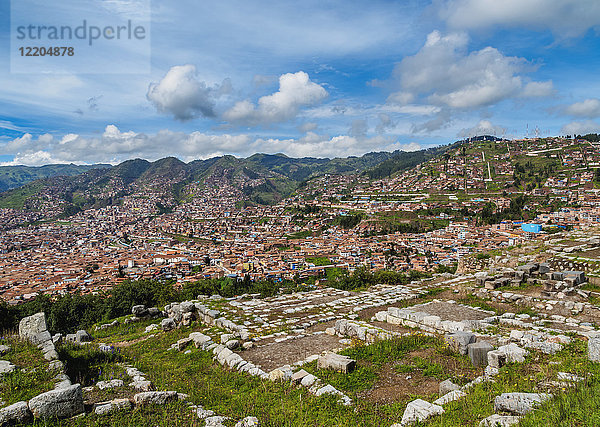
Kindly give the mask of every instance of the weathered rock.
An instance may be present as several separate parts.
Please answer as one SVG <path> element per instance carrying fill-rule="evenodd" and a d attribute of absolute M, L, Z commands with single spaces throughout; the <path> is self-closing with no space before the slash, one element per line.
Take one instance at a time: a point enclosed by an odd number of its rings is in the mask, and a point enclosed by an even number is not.
<path fill-rule="evenodd" d="M 257 427 L 259 426 L 259 422 L 257 418 L 255 417 L 247 417 L 235 424 L 235 427 Z"/>
<path fill-rule="evenodd" d="M 205 427 L 225 427 L 223 423 L 223 422 L 227 420 L 229 418 L 222 416 L 213 416 L 205 419 Z"/>
<path fill-rule="evenodd" d="M 0 375 L 14 372 L 16 370 L 16 366 L 10 362 L 8 361 L 0 360 Z"/>
<path fill-rule="evenodd" d="M 479 427 L 509 427 L 518 424 L 521 418 L 522 417 L 516 416 L 505 416 L 494 414 L 480 421 Z"/>
<path fill-rule="evenodd" d="M 588 340 L 588 356 L 589 360 L 596 362 L 600 362 L 600 337 L 593 337 Z"/>
<path fill-rule="evenodd" d="M 10 350 L 10 346 L 4 345 L 0 345 L 0 356 L 1 356 L 9 352 Z"/>
<path fill-rule="evenodd" d="M 148 381 L 144 379 L 138 379 L 129 384 L 129 386 L 134 388 L 136 390 L 144 392 L 149 392 L 153 390 L 154 386 L 151 381 Z"/>
<path fill-rule="evenodd" d="M 19 324 L 19 336 L 26 339 L 35 344 L 39 344 L 52 339 L 51 336 L 47 329 L 44 312 L 40 312 L 22 319 Z"/>
<path fill-rule="evenodd" d="M 239 347 L 239 341 L 237 340 L 230 340 L 225 343 L 225 344 L 228 349 L 233 350 Z"/>
<path fill-rule="evenodd" d="M 144 317 L 148 315 L 149 314 L 147 308 L 146 309 L 145 305 L 136 305 L 134 306 L 133 306 L 131 311 L 134 316 L 137 317 Z"/>
<path fill-rule="evenodd" d="M 474 334 L 470 332 L 462 331 L 458 331 L 451 334 L 446 335 L 444 339 L 449 346 L 451 348 L 458 353 L 466 355 L 467 353 L 467 347 L 468 345 L 476 342 L 476 338 Z"/>
<path fill-rule="evenodd" d="M 171 318 L 166 318 L 161 321 L 161 326 L 163 331 L 167 332 L 172 330 L 176 328 L 176 324 L 175 319 Z"/>
<path fill-rule="evenodd" d="M 331 352 L 327 352 L 320 356 L 317 362 L 317 369 L 331 369 L 340 372 L 345 373 L 349 373 L 353 371 L 356 365 L 356 361 L 346 356 L 344 356 Z"/>
<path fill-rule="evenodd" d="M 460 390 L 454 390 L 442 396 L 433 402 L 434 405 L 438 405 L 442 406 L 448 403 L 459 399 L 467 395 L 466 394 L 465 392 Z"/>
<path fill-rule="evenodd" d="M 0 426 L 10 425 L 17 424 L 21 424 L 26 422 L 30 420 L 32 415 L 28 407 L 27 402 L 21 401 L 1 409 L 0 410 Z"/>
<path fill-rule="evenodd" d="M 472 364 L 476 367 L 485 367 L 488 361 L 487 356 L 488 352 L 494 350 L 491 344 L 482 340 L 481 342 L 478 342 L 470 344 L 467 347 L 468 354 Z"/>
<path fill-rule="evenodd" d="M 129 399 L 123 398 L 125 399 L 114 399 L 113 401 L 97 403 L 94 408 L 94 413 L 98 415 L 105 415 L 109 414 L 113 412 L 124 410 L 131 410 L 133 405 Z"/>
<path fill-rule="evenodd" d="M 189 336 L 192 340 L 193 341 L 196 348 L 204 348 L 204 346 L 208 343 L 212 342 L 211 338 L 208 336 L 199 332 L 191 332 Z"/>
<path fill-rule="evenodd" d="M 299 384 L 309 373 L 303 369 L 301 369 L 293 374 L 291 378 L 291 381 L 296 384 Z"/>
<path fill-rule="evenodd" d="M 314 375 L 310 374 L 308 374 L 308 375 L 303 378 L 302 377 L 301 384 L 302 386 L 307 387 L 307 388 L 312 386 L 316 381 L 317 379 Z"/>
<path fill-rule="evenodd" d="M 90 342 L 94 339 L 92 337 L 87 331 L 83 330 L 78 330 L 75 335 L 76 335 L 76 342 L 79 343 Z"/>
<path fill-rule="evenodd" d="M 451 380 L 447 379 L 448 380 L 442 381 L 439 385 L 439 395 L 442 396 L 452 391 L 459 390 L 460 386 L 456 384 L 454 384 Z"/>
<path fill-rule="evenodd" d="M 193 302 L 189 301 L 185 301 L 180 304 L 180 309 L 182 313 L 190 313 L 194 311 L 195 310 L 195 306 Z"/>
<path fill-rule="evenodd" d="M 524 393 L 504 393 L 494 399 L 494 407 L 496 412 L 509 412 L 516 415 L 524 415 L 530 412 L 542 403 L 551 398 L 552 394 Z"/>
<path fill-rule="evenodd" d="M 157 404 L 162 405 L 169 402 L 175 401 L 178 399 L 176 391 L 150 391 L 146 392 L 138 393 L 134 395 L 134 401 L 136 405 L 141 406 L 152 404 Z"/>
<path fill-rule="evenodd" d="M 117 387 L 122 387 L 124 383 L 123 382 L 122 380 L 118 379 L 112 379 L 114 380 L 106 381 L 99 381 L 96 385 L 100 390 L 107 389 L 109 389 Z"/>
<path fill-rule="evenodd" d="M 82 390 L 80 384 L 76 384 L 63 388 L 57 389 L 41 394 L 33 398 L 29 402 L 29 408 L 35 418 L 50 418 L 52 417 L 65 418 L 70 417 L 84 412 L 84 407 Z"/>
<path fill-rule="evenodd" d="M 421 422 L 434 415 L 440 415 L 444 413 L 444 410 L 441 406 L 432 404 L 421 399 L 416 399 L 408 404 L 404 412 L 400 425 L 405 426 L 411 425 L 417 422 Z"/>
<path fill-rule="evenodd" d="M 179 351 L 181 351 L 185 349 L 192 341 L 192 339 L 188 337 L 186 338 L 179 339 L 176 343 L 176 346 Z"/>
<path fill-rule="evenodd" d="M 504 352 L 497 350 L 492 350 L 487 353 L 487 359 L 488 367 L 498 369 L 505 365 L 506 363 L 506 355 Z"/>

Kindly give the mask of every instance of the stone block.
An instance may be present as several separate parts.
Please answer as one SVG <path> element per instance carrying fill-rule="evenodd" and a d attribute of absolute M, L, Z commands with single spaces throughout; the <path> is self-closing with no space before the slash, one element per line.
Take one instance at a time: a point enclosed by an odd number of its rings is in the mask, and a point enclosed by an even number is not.
<path fill-rule="evenodd" d="M 27 402 L 21 401 L 0 409 L 0 426 L 13 425 L 18 424 L 22 424 L 30 421 L 32 415 L 28 407 Z"/>
<path fill-rule="evenodd" d="M 403 426 L 408 426 L 418 422 L 422 422 L 434 415 L 440 415 L 444 413 L 444 410 L 441 406 L 432 404 L 421 399 L 416 399 L 408 404 L 404 412 L 400 425 Z"/>
<path fill-rule="evenodd" d="M 588 340 L 588 356 L 589 360 L 596 362 L 600 362 L 600 337 L 593 337 Z"/>
<path fill-rule="evenodd" d="M 467 352 L 473 366 L 478 367 L 485 367 L 488 361 L 487 356 L 488 352 L 494 350 L 491 344 L 485 341 L 473 343 L 467 346 Z"/>
<path fill-rule="evenodd" d="M 35 418 L 68 418 L 84 412 L 84 406 L 82 390 L 80 384 L 75 384 L 64 388 L 52 390 L 48 392 L 40 394 L 29 401 L 29 408 Z"/>
<path fill-rule="evenodd" d="M 331 352 L 327 352 L 320 356 L 317 362 L 317 369 L 331 369 L 340 372 L 345 373 L 349 373 L 353 371 L 356 365 L 356 361 L 346 356 L 344 356 Z"/>
<path fill-rule="evenodd" d="M 494 408 L 496 412 L 508 412 L 517 415 L 524 415 L 530 412 L 542 403 L 550 399 L 553 395 L 549 394 L 528 393 L 504 393 L 494 399 Z"/>
<path fill-rule="evenodd" d="M 164 405 L 165 403 L 177 401 L 178 400 L 177 391 L 150 391 L 146 392 L 138 393 L 134 395 L 134 401 L 137 406 L 142 406 L 150 404 Z"/>
<path fill-rule="evenodd" d="M 442 381 L 439 385 L 439 395 L 442 396 L 452 391 L 459 390 L 460 386 L 456 384 L 454 384 L 450 379 Z"/>
<path fill-rule="evenodd" d="M 164 332 L 167 332 L 172 330 L 176 328 L 176 324 L 174 319 L 172 318 L 166 318 L 161 321 L 161 327 Z"/>
<path fill-rule="evenodd" d="M 458 331 L 451 334 L 445 336 L 445 341 L 451 349 L 461 354 L 467 354 L 467 347 L 468 345 L 476 342 L 476 338 L 474 334 L 470 332 Z"/>
<path fill-rule="evenodd" d="M 516 425 L 520 422 L 521 417 L 517 416 L 505 416 L 494 414 L 480 421 L 479 427 L 508 427 Z"/>

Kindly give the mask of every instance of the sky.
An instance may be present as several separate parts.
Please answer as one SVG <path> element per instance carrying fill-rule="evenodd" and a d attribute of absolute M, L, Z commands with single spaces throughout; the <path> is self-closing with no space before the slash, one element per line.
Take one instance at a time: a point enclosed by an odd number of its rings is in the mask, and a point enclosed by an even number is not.
<path fill-rule="evenodd" d="M 226 154 L 246 157 L 255 153 L 283 153 L 292 157 L 343 157 L 375 151 L 414 150 L 450 143 L 466 137 L 487 134 L 510 138 L 579 134 L 600 131 L 600 2 L 596 0 L 415 0 L 265 1 L 223 0 L 217 2 L 186 0 L 75 0 L 89 8 L 58 9 L 38 0 L 13 0 L 12 13 L 10 0 L 0 0 L 0 165 L 39 165 L 58 163 L 116 163 L 133 158 L 157 159 L 173 155 L 186 162 Z M 82 41 L 44 41 L 43 45 L 76 46 L 73 58 L 36 58 L 56 66 L 52 70 L 17 54 L 19 46 L 36 46 L 36 40 L 15 41 L 17 24 L 27 21 L 47 25 L 111 19 L 115 22 L 131 21 L 145 25 L 144 46 L 100 39 L 86 51 Z M 102 10 L 102 18 L 90 10 Z"/>

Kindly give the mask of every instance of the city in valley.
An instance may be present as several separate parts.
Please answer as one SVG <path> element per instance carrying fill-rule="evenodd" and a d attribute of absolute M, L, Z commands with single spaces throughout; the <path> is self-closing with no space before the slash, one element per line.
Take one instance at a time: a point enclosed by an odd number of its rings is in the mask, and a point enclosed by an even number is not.
<path fill-rule="evenodd" d="M 237 173 L 234 166 L 217 164 L 205 180 L 188 183 L 181 189 L 182 176 L 176 171 L 136 179 L 132 184 L 115 178 L 107 184 L 78 190 L 74 197 L 110 198 L 109 206 L 86 208 L 66 217 L 64 213 L 74 199 L 72 190 L 61 188 L 61 183 L 49 185 L 21 201 L 22 208 L 3 208 L 0 212 L 3 230 L 0 239 L 0 296 L 11 303 L 33 298 L 40 293 L 51 294 L 102 292 L 125 280 L 149 279 L 170 280 L 176 285 L 207 278 L 293 280 L 310 283 L 311 287 L 327 286 L 327 270 L 339 269 L 351 272 L 357 269 L 434 272 L 463 268 L 462 260 L 489 254 L 496 256 L 531 242 L 546 242 L 558 231 L 588 229 L 600 225 L 600 193 L 597 186 L 600 163 L 600 145 L 583 139 L 548 138 L 515 140 L 493 138 L 489 141 L 465 141 L 418 165 L 386 177 L 371 179 L 365 172 L 353 171 L 342 174 L 315 173 L 289 194 L 272 204 L 250 203 L 243 189 L 280 179 L 280 175 L 260 175 L 247 170 Z M 540 230 L 529 229 L 522 224 L 539 224 Z M 11 192 L 2 204 L 15 203 Z M 175 199 L 174 187 L 179 185 L 179 200 Z M 517 214 L 510 212 L 519 203 Z"/>
<path fill-rule="evenodd" d="M 329 0 L 325 1 L 6 0 L 0 6 L 0 144 L 0 426 L 73 427 L 600 427 L 600 0 Z"/>

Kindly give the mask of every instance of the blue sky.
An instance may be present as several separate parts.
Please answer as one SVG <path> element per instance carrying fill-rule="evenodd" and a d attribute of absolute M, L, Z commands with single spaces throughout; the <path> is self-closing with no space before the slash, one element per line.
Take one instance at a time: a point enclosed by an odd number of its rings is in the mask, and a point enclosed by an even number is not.
<path fill-rule="evenodd" d="M 542 136 L 600 131 L 600 38 L 600 3 L 596 0 L 508 0 L 358 1 L 228 1 L 212 2 L 151 0 L 150 60 L 143 72 L 123 68 L 133 53 L 124 50 L 98 47 L 95 66 L 83 60 L 61 73 L 42 73 L 33 65 L 29 73 L 11 72 L 10 56 L 16 46 L 11 46 L 10 1 L 0 0 L 0 160 L 7 164 L 25 164 L 117 162 L 136 157 L 152 160 L 173 154 L 185 161 L 229 153 L 243 157 L 258 152 L 321 157 L 357 155 L 372 151 L 411 150 L 447 143 L 478 133 L 520 138 L 537 128 Z M 136 19 L 148 0 L 77 0 L 114 11 L 122 19 Z M 50 23 L 82 19 L 81 11 L 64 12 L 45 7 L 43 17 Z"/>

